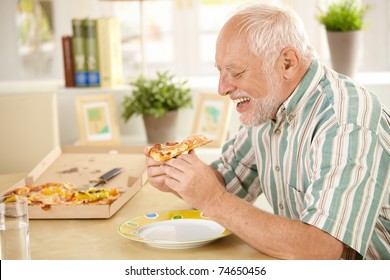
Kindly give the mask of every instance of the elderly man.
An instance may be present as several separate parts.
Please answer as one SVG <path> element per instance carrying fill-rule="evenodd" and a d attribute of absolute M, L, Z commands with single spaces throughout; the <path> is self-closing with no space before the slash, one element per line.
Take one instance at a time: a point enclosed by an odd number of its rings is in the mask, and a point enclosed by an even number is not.
<path fill-rule="evenodd" d="M 308 40 L 302 23 L 295 13 L 287 8 L 264 2 L 246 6 L 231 17 L 223 27 L 217 40 L 215 61 L 220 74 L 219 94 L 231 99 L 240 115 L 241 127 L 235 136 L 225 143 L 221 157 L 209 166 L 200 160 L 194 150 L 162 163 L 147 157 L 146 162 L 149 179 L 152 185 L 161 190 L 174 192 L 192 206 L 202 211 L 258 250 L 273 257 L 285 259 L 390 259 L 390 209 L 389 205 L 390 119 L 388 111 L 373 94 L 350 78 L 335 72 L 320 63 Z M 274 210 L 274 214 L 265 212 L 250 204 L 263 192 Z"/>

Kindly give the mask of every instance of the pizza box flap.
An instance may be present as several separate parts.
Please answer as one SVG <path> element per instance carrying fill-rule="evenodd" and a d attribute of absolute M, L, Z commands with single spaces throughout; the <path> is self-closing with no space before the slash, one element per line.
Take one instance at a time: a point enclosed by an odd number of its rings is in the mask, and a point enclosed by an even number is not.
<path fill-rule="evenodd" d="M 109 147 L 69 146 L 62 149 L 57 147 L 48 154 L 28 175 L 25 179 L 18 182 L 11 188 L 5 192 L 29 184 L 39 185 L 51 182 L 59 182 L 72 183 L 78 186 L 83 186 L 88 185 L 90 179 L 97 178 L 108 171 L 114 168 L 119 167 L 123 168 L 123 172 L 108 181 L 104 186 L 108 188 L 116 188 L 120 190 L 121 196 L 110 205 L 90 205 L 68 206 L 51 206 L 49 210 L 44 210 L 39 206 L 29 206 L 29 213 L 30 219 L 88 219 L 109 218 L 134 196 L 145 182 L 145 167 L 144 162 L 143 147 Z"/>

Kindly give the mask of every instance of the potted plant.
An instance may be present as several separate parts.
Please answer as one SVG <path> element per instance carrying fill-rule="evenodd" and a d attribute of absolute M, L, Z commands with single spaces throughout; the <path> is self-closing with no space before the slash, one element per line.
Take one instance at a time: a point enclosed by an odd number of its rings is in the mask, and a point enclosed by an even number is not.
<path fill-rule="evenodd" d="M 143 117 L 148 141 L 148 143 L 164 143 L 173 139 L 176 133 L 177 115 L 179 109 L 192 107 L 192 96 L 189 89 L 186 85 L 188 81 L 178 81 L 175 77 L 167 72 L 157 72 L 156 78 L 149 79 L 141 75 L 131 84 L 133 88 L 132 94 L 124 97 L 122 101 L 123 112 L 122 117 L 126 123 L 133 115 L 139 115 Z"/>
<path fill-rule="evenodd" d="M 357 0 L 343 0 L 333 2 L 325 9 L 319 9 L 319 13 L 317 16 L 318 21 L 325 26 L 331 58 L 332 65 L 335 70 L 343 74 L 353 77 L 357 70 L 360 59 L 362 48 L 362 30 L 366 27 L 366 23 L 364 19 L 367 13 L 370 9 L 370 5 L 361 5 Z"/>

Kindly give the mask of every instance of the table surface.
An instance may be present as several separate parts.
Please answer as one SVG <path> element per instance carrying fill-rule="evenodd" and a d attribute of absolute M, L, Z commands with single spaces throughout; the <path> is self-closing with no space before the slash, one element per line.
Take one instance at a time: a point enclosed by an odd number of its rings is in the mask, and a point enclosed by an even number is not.
<path fill-rule="evenodd" d="M 154 260 L 163 259 L 167 260 L 194 259 L 202 260 L 209 259 L 235 259 L 239 260 L 252 259 L 272 259 L 268 256 L 260 253 L 232 234 L 201 247 L 188 249 L 161 249 L 152 247 L 144 243 L 134 241 L 125 238 L 118 233 L 119 226 L 127 220 L 148 213 L 175 210 L 184 210 L 191 209 L 186 203 L 172 194 L 160 192 L 146 183 L 136 195 L 132 198 L 116 213 L 110 219 L 64 220 L 30 220 L 30 238 L 32 259 L 54 260 L 108 260 L 112 259 L 123 260 L 133 259 Z M 8 188 L 26 175 L 23 173 L 0 175 L 0 190 Z"/>

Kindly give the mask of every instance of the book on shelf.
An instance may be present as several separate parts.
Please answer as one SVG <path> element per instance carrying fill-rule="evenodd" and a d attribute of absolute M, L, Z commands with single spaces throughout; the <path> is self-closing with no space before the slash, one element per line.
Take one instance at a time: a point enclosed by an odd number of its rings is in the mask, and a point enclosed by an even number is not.
<path fill-rule="evenodd" d="M 72 28 L 73 32 L 72 43 L 74 66 L 75 75 L 74 73 L 75 85 L 77 87 L 84 87 L 88 86 L 87 71 L 87 65 L 85 47 L 85 30 L 83 22 L 83 19 L 72 19 Z"/>
<path fill-rule="evenodd" d="M 85 37 L 85 54 L 86 60 L 87 76 L 87 80 L 88 86 L 100 86 L 100 82 L 99 59 L 98 47 L 97 32 L 97 19 L 84 19 Z"/>
<path fill-rule="evenodd" d="M 62 45 L 63 59 L 64 77 L 65 83 L 65 87 L 73 87 L 75 86 L 74 73 L 73 54 L 72 45 L 72 36 L 66 35 L 62 37 Z"/>
<path fill-rule="evenodd" d="M 73 36 L 67 36 L 66 42 L 71 42 L 71 55 L 74 74 L 73 77 L 75 87 L 92 87 L 96 86 L 107 87 L 111 87 L 123 84 L 123 67 L 122 58 L 121 31 L 119 19 L 115 17 L 103 17 L 95 19 L 72 19 L 72 24 Z M 64 56 L 64 68 L 65 66 L 65 59 L 70 60 Z"/>
<path fill-rule="evenodd" d="M 123 84 L 123 66 L 122 59 L 121 36 L 120 22 L 117 17 L 102 17 L 97 19 L 97 30 L 98 44 L 100 72 L 100 83 L 102 87 L 112 87 L 118 85 Z"/>

